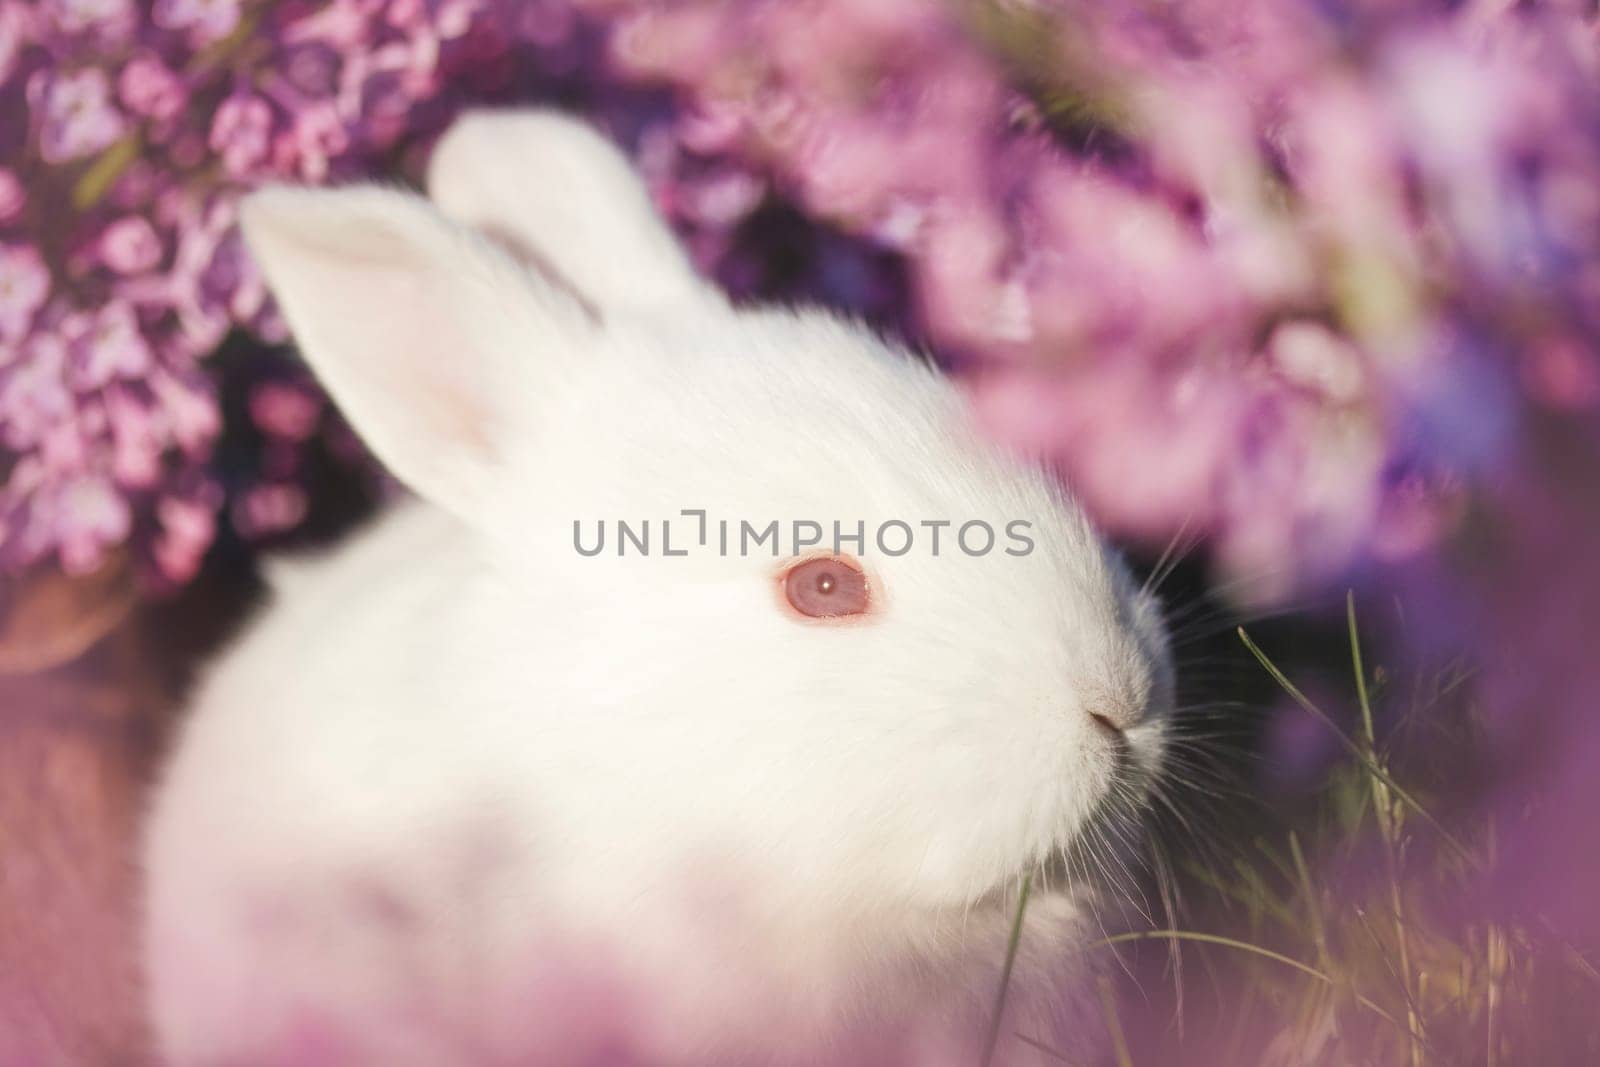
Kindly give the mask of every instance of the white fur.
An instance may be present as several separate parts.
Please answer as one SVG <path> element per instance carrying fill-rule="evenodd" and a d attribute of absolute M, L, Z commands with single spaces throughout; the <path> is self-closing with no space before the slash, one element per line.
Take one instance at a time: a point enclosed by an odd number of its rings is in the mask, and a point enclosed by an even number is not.
<path fill-rule="evenodd" d="M 555 271 L 580 294 L 606 308 L 677 307 L 689 302 L 718 302 L 721 296 L 694 276 L 680 246 L 657 219 L 649 197 L 624 158 L 586 126 L 551 112 L 478 112 L 454 124 L 437 145 L 428 165 L 427 190 L 441 211 L 505 242 L 515 251 Z"/>
<path fill-rule="evenodd" d="M 587 130 L 548 115 L 470 117 L 442 143 L 431 181 L 444 209 L 532 253 L 534 271 L 411 196 L 372 189 L 263 191 L 246 202 L 244 231 L 313 367 L 380 456 L 421 494 L 327 556 L 290 565 L 268 610 L 208 675 L 156 798 L 148 835 L 148 974 L 154 1030 L 170 1063 L 257 1062 L 309 1017 L 363 1035 L 351 1063 L 497 1063 L 557 1024 L 523 994 L 564 953 L 599 966 L 635 998 L 630 1023 L 650 1055 L 688 1063 L 792 1029 L 810 1036 L 920 1014 L 938 1032 L 958 1032 L 969 993 L 986 1005 L 1005 945 L 1013 889 L 1025 871 L 1074 843 L 1122 777 L 1136 784 L 1159 765 L 1172 676 L 1159 619 L 1076 509 L 1040 474 L 979 441 L 952 386 L 859 328 L 818 312 L 734 311 L 695 280 L 619 156 Z M 1032 521 L 1033 554 L 863 556 L 877 600 L 871 618 L 828 626 L 782 611 L 771 556 L 579 557 L 571 523 L 673 517 L 684 507 L 761 524 L 771 519 Z M 1057 883 L 1031 907 L 1023 973 L 1042 972 L 1082 937 L 1086 889 Z M 1124 755 L 1090 712 L 1114 716 L 1128 728 Z"/>

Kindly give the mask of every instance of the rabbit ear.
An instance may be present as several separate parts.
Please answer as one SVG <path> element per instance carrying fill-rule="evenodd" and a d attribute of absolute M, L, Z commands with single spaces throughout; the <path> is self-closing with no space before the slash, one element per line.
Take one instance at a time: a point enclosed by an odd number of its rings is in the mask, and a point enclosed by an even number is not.
<path fill-rule="evenodd" d="M 377 188 L 317 190 L 276 187 L 250 194 L 241 205 L 241 229 L 305 356 L 340 408 L 382 461 L 415 491 L 474 523 L 483 519 L 492 499 L 498 470 L 530 426 L 530 412 L 561 378 L 562 366 L 596 329 L 571 297 L 533 277 L 482 237 L 446 220 L 421 197 Z"/>
<path fill-rule="evenodd" d="M 697 278 L 677 241 L 654 208 L 643 185 L 622 153 L 589 127 L 550 111 L 474 112 L 458 120 L 440 140 L 430 160 L 427 182 L 430 195 L 444 212 L 485 232 L 575 291 L 603 317 L 608 311 L 669 306 L 722 299 Z"/>

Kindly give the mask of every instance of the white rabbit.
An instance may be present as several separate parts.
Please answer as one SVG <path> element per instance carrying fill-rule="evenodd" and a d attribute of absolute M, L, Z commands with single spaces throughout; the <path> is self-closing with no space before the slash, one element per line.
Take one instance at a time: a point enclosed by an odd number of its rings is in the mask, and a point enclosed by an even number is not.
<path fill-rule="evenodd" d="M 953 385 L 860 327 L 816 311 L 736 309 L 696 278 L 621 155 L 585 127 L 551 114 L 468 116 L 435 151 L 428 201 L 396 190 L 268 188 L 243 203 L 243 231 L 310 365 L 377 455 L 418 495 L 327 555 L 275 568 L 273 602 L 205 677 L 154 801 L 146 840 L 148 997 L 158 1047 L 168 1063 L 561 1063 L 588 1024 L 573 988 L 650 1063 L 793 1054 L 917 1019 L 889 1043 L 914 1062 L 971 1062 L 971 1036 L 993 997 L 1022 878 L 1035 878 L 1015 984 L 1044 979 L 1095 936 L 1090 886 L 1067 861 L 1107 820 L 1129 818 L 1162 762 L 1174 681 L 1159 610 L 1046 475 L 980 440 Z M 716 524 L 800 519 L 869 531 L 845 552 L 865 576 L 865 611 L 810 618 L 787 602 L 792 552 L 718 550 Z M 1026 521 L 1032 552 L 970 555 L 953 542 L 960 523 Z M 652 550 L 579 554 L 573 533 L 622 520 L 654 525 Z M 919 537 L 904 555 L 880 552 L 871 532 L 898 519 Z M 925 539 L 936 520 L 953 520 L 936 555 Z M 670 518 L 674 554 L 662 554 L 660 520 Z"/>

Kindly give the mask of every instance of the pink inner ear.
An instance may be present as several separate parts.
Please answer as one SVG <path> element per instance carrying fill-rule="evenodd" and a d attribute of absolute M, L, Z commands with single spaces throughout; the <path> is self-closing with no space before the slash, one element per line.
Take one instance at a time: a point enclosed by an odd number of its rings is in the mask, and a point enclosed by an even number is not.
<path fill-rule="evenodd" d="M 492 458 L 495 446 L 490 416 L 468 397 L 454 391 L 438 390 L 428 403 L 430 410 L 420 413 L 432 423 L 437 440 L 450 442 L 480 458 Z"/>
<path fill-rule="evenodd" d="M 784 593 L 790 605 L 801 614 L 813 618 L 834 618 L 864 614 L 869 607 L 869 593 L 865 575 L 857 565 L 843 557 L 829 556 L 806 560 L 789 569 L 784 579 Z"/>

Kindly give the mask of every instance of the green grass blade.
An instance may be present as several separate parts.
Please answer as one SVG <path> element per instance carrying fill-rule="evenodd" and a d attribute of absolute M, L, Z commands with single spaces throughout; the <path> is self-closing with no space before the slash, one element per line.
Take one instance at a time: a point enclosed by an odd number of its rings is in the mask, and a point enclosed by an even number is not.
<path fill-rule="evenodd" d="M 1194 931 L 1168 930 L 1152 930 L 1126 933 L 1112 936 L 1094 943 L 1092 947 L 1142 940 L 1179 939 L 1217 945 L 1253 954 L 1282 964 L 1331 986 L 1337 985 L 1334 979 L 1323 971 L 1294 958 L 1254 944 L 1225 936 Z M 1403 1031 L 1406 1026 L 1385 1009 L 1365 996 L 1351 991 L 1357 1003 Z"/>
<path fill-rule="evenodd" d="M 1026 909 L 1031 891 L 1032 873 L 1025 874 L 1020 890 L 1016 912 L 1013 920 L 991 1020 L 985 1042 L 981 1063 L 982 1067 L 991 1067 L 998 1042 L 1012 974 L 1020 943 Z"/>
<path fill-rule="evenodd" d="M 1316 717 L 1331 729 L 1344 746 L 1361 764 L 1368 773 L 1381 780 L 1401 801 L 1434 829 L 1445 843 L 1464 860 L 1476 869 L 1482 869 L 1482 861 L 1453 836 L 1430 812 L 1405 790 L 1359 745 L 1350 739 L 1330 716 L 1316 705 L 1297 688 L 1251 639 L 1241 626 L 1237 631 L 1242 642 L 1263 667 L 1296 703 L 1301 708 Z"/>

